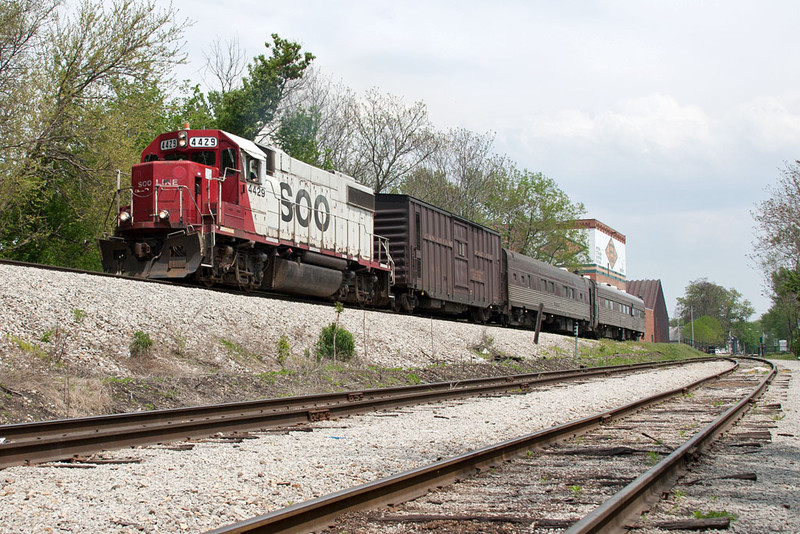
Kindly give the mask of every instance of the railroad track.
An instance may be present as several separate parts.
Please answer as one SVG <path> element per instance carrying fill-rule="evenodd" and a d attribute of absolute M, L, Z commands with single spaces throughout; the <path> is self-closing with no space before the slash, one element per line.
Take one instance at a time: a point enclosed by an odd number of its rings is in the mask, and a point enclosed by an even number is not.
<path fill-rule="evenodd" d="M 403 473 L 211 531 L 215 534 L 251 532 L 306 532 L 334 525 L 334 531 L 379 532 L 391 525 L 394 532 L 424 530 L 436 528 L 459 532 L 503 532 L 513 529 L 553 532 L 553 528 L 574 534 L 594 532 L 622 532 L 624 526 L 635 526 L 642 513 L 671 485 L 708 444 L 737 421 L 776 375 L 774 364 L 760 360 L 744 360 L 746 369 L 737 365 L 714 376 L 595 415 L 547 429 Z M 391 511 L 363 512 L 391 504 Z M 432 491 L 459 480 L 463 482 L 441 491 Z M 424 495 L 420 501 L 407 502 Z"/>
<path fill-rule="evenodd" d="M 31 464 L 65 459 L 112 449 L 209 436 L 222 432 L 240 432 L 271 428 L 342 417 L 372 411 L 457 398 L 513 391 L 525 392 L 534 387 L 569 381 L 703 361 L 708 359 L 694 359 L 682 362 L 660 362 L 558 371 L 398 387 L 221 404 L 174 409 L 108 415 L 30 423 L 0 425 L 0 469 L 16 465 Z"/>

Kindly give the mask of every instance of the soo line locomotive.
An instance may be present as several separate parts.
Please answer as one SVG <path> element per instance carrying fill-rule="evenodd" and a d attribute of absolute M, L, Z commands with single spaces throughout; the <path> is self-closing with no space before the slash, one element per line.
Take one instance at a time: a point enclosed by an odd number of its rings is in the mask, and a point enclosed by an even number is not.
<path fill-rule="evenodd" d="M 396 309 L 403 311 L 468 317 L 477 322 L 494 322 L 533 329 L 539 320 L 544 330 L 618 339 L 637 339 L 644 333 L 644 301 L 617 289 L 503 248 L 499 233 L 406 195 L 378 194 L 343 173 L 319 169 L 291 157 L 275 147 L 264 146 L 220 130 L 195 130 L 186 128 L 160 135 L 142 152 L 141 162 L 132 167 L 130 187 L 119 187 L 115 197 L 116 221 L 113 236 L 98 240 L 104 271 L 137 278 L 192 280 L 205 285 L 218 285 L 338 300 L 344 303 Z"/>

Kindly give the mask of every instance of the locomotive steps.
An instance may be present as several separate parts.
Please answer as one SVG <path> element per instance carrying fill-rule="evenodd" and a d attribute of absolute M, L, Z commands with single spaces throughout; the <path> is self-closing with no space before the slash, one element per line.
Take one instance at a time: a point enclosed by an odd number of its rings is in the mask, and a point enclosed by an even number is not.
<path fill-rule="evenodd" d="M 50 419 L 348 389 L 356 389 L 573 367 L 577 364 L 613 364 L 617 354 L 634 355 L 631 361 L 650 358 L 655 345 L 579 340 L 580 362 L 573 361 L 574 338 L 542 333 L 537 346 L 533 342 L 533 332 L 346 308 L 339 316 L 340 324 L 354 335 L 356 356 L 347 362 L 316 359 L 314 349 L 322 327 L 336 320 L 336 312 L 332 304 L 309 304 L 69 272 L 64 272 L 2 263 L 0 267 L 0 396 L 3 400 L 0 423 Z"/>

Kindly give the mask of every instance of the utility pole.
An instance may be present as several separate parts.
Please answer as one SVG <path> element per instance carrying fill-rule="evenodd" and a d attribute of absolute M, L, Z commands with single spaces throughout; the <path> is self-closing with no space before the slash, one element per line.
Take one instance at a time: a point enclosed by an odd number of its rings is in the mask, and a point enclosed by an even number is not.
<path fill-rule="evenodd" d="M 690 306 L 690 311 L 691 323 L 692 329 L 691 327 L 692 335 L 692 348 L 695 348 L 695 338 L 694 327 L 693 310 L 693 306 Z"/>

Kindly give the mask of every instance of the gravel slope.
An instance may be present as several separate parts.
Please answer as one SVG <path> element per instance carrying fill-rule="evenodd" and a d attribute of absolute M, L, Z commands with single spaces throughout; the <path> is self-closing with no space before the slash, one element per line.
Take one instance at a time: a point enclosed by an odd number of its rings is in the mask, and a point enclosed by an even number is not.
<path fill-rule="evenodd" d="M 284 335 L 294 355 L 302 355 L 307 349 L 312 352 L 321 328 L 337 318 L 333 305 L 298 304 L 286 301 L 220 293 L 201 288 L 184 288 L 72 273 L 56 272 L 0 264 L 0 339 L 7 344 L 21 341 L 34 344 L 49 353 L 60 348 L 59 356 L 65 365 L 81 366 L 112 375 L 125 376 L 128 372 L 129 348 L 136 332 L 141 331 L 153 340 L 155 353 L 202 355 L 202 361 L 219 369 L 236 371 L 246 364 L 231 357 L 231 346 L 245 353 L 276 356 L 278 340 Z M 495 350 L 520 357 L 533 358 L 556 354 L 571 355 L 574 350 L 574 340 L 560 336 L 542 333 L 539 345 L 533 345 L 533 332 L 464 323 L 449 323 L 445 332 L 438 323 L 425 318 L 345 308 L 340 318 L 341 324 L 354 334 L 359 357 L 369 364 L 393 367 L 408 367 L 442 363 L 482 361 L 472 349 L 488 338 Z M 184 362 L 183 373 L 199 372 L 198 367 Z M 581 346 L 591 345 L 593 341 L 581 340 Z"/>

